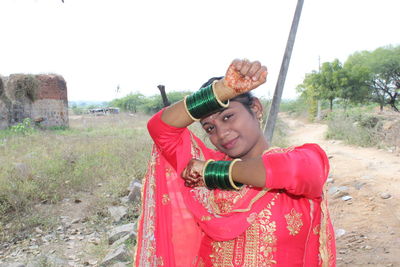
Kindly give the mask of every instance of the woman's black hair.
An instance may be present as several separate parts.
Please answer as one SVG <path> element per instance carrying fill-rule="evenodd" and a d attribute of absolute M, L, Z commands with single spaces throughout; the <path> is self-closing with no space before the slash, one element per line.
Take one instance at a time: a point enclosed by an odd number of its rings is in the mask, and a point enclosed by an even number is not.
<path fill-rule="evenodd" d="M 255 98 L 251 92 L 247 92 L 230 99 L 230 101 L 234 101 L 239 102 L 247 109 L 250 114 L 254 115 L 254 114 L 251 109 L 251 106 L 252 108 L 254 102 L 254 98 Z M 216 80 L 219 80 L 223 78 L 225 76 L 220 76 L 222 77 L 214 77 L 210 78 L 207 82 L 202 85 L 201 88 L 209 86 L 213 82 Z"/>

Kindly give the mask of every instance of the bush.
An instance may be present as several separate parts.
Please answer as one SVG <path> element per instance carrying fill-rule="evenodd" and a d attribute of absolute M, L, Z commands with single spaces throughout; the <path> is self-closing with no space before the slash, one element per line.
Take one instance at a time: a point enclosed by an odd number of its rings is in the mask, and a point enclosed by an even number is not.
<path fill-rule="evenodd" d="M 22 123 L 19 123 L 9 128 L 10 132 L 17 134 L 28 135 L 34 132 L 35 132 L 35 130 L 32 119 L 28 118 L 25 118 Z"/>
<path fill-rule="evenodd" d="M 326 135 L 327 139 L 335 139 L 344 140 L 346 143 L 353 144 L 364 147 L 373 146 L 377 146 L 380 142 L 380 130 L 382 126 L 381 120 L 378 116 L 371 114 L 365 113 L 361 108 L 357 108 L 346 111 L 337 111 L 333 112 L 328 115 L 328 131 Z"/>
<path fill-rule="evenodd" d="M 295 100 L 284 100 L 281 102 L 280 109 L 281 112 L 286 112 L 290 114 L 291 115 L 305 117 L 309 117 L 308 112 L 309 106 L 307 103 L 305 98 L 300 97 Z"/>

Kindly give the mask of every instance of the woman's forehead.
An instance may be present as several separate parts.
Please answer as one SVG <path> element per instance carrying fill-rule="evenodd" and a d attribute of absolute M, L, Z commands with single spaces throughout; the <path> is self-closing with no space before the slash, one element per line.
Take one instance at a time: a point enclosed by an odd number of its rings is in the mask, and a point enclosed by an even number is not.
<path fill-rule="evenodd" d="M 225 112 L 223 111 L 236 110 L 242 106 L 239 102 L 233 101 L 232 101 L 227 108 L 222 109 L 200 120 L 201 125 L 202 124 L 206 124 L 205 123 L 213 121 L 217 119 Z"/>

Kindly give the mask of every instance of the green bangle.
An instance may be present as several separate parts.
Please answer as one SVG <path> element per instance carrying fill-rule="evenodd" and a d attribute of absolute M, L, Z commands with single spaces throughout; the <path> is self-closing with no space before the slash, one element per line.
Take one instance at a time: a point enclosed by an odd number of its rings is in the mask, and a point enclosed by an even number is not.
<path fill-rule="evenodd" d="M 204 181 L 206 186 L 210 189 L 214 189 L 218 188 L 224 190 L 230 190 L 235 188 L 231 186 L 231 184 L 229 178 L 229 171 L 231 163 L 231 161 L 215 161 L 211 162 L 208 162 L 205 167 L 204 170 Z"/>
<path fill-rule="evenodd" d="M 221 161 L 219 170 L 220 170 L 218 178 L 219 179 L 220 189 L 222 189 L 227 190 L 232 189 L 229 182 L 229 169 L 230 161 Z"/>
<path fill-rule="evenodd" d="M 220 161 L 218 161 L 211 167 L 214 167 L 214 172 L 212 172 L 213 176 L 212 177 L 214 181 L 214 182 L 217 186 L 217 188 L 221 189 L 225 189 L 223 182 L 224 174 L 223 163 L 222 165 Z"/>
<path fill-rule="evenodd" d="M 217 186 L 214 181 L 214 175 L 211 175 L 211 173 L 214 173 L 214 166 L 211 164 L 215 161 L 208 161 L 210 162 L 206 162 L 206 164 L 204 167 L 204 175 L 203 173 L 204 182 L 207 188 L 210 189 L 216 189 L 217 187 Z"/>
<path fill-rule="evenodd" d="M 226 108 L 229 104 L 229 100 L 224 103 L 218 99 L 215 93 L 214 86 L 215 82 L 207 86 L 184 98 L 184 102 L 186 110 L 188 114 L 192 119 L 196 121 L 212 113 L 221 109 L 222 108 Z"/>

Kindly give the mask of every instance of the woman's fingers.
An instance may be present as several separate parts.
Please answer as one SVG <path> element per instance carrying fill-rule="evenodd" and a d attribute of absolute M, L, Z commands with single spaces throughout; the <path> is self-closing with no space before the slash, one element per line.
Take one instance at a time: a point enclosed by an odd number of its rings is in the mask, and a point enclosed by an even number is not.
<path fill-rule="evenodd" d="M 260 70 L 261 66 L 261 63 L 258 61 L 256 61 L 252 63 L 251 62 L 251 66 L 247 74 L 248 77 L 252 79 L 254 80 L 252 81 L 257 81 L 258 79 L 259 78 L 255 79 L 255 77 L 256 73 Z"/>
<path fill-rule="evenodd" d="M 242 68 L 240 69 L 240 73 L 244 76 L 248 76 L 248 73 L 252 66 L 252 63 L 246 59 L 245 58 L 242 62 Z"/>
<path fill-rule="evenodd" d="M 237 59 L 236 59 L 232 61 L 231 65 L 233 65 L 236 70 L 240 71 L 240 68 L 241 70 L 243 64 L 243 60 Z"/>
<path fill-rule="evenodd" d="M 259 81 L 260 83 L 264 83 L 266 80 L 267 75 L 268 71 L 267 73 L 267 68 L 265 66 L 261 66 L 261 64 L 260 63 L 260 67 L 257 71 L 252 77 L 253 81 Z"/>
<path fill-rule="evenodd" d="M 234 60 L 233 60 L 231 65 L 233 65 L 236 70 L 237 71 L 244 77 L 246 77 L 252 79 L 253 81 L 257 81 L 261 75 L 262 71 L 266 70 L 265 66 L 262 66 L 260 62 L 258 61 L 250 62 L 249 60 L 245 59 L 236 59 Z"/>

